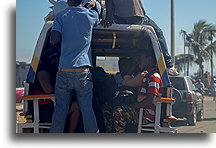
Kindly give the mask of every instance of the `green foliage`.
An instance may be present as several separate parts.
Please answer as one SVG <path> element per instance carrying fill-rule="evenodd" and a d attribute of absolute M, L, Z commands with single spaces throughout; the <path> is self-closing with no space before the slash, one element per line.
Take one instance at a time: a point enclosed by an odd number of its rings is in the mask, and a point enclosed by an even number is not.
<path fill-rule="evenodd" d="M 204 72 L 204 65 L 203 67 L 204 62 L 210 60 L 211 58 L 211 49 L 213 49 L 213 53 L 216 54 L 216 41 L 213 42 L 212 47 L 211 46 L 210 38 L 211 36 L 209 30 L 214 30 L 216 29 L 214 25 L 210 24 L 209 24 L 204 20 L 199 20 L 199 21 L 195 23 L 191 34 L 189 35 L 192 37 L 193 41 L 191 42 L 186 41 L 187 47 L 189 43 L 190 49 L 189 53 L 190 52 L 193 56 L 194 54 L 194 58 L 193 60 L 189 60 L 190 64 L 194 63 L 194 62 L 198 65 L 200 69 L 197 71 L 201 71 L 201 76 L 203 76 Z M 181 68 L 185 65 L 183 64 L 187 64 L 188 60 L 188 56 L 183 56 L 185 57 L 179 56 L 177 56 L 176 61 L 177 68 L 178 66 L 180 70 L 184 70 Z M 181 30 L 180 32 L 180 36 L 181 34 L 184 38 L 184 33 L 187 33 L 183 30 Z M 213 35 L 213 41 L 214 39 L 216 34 L 215 30 L 212 35 Z"/>

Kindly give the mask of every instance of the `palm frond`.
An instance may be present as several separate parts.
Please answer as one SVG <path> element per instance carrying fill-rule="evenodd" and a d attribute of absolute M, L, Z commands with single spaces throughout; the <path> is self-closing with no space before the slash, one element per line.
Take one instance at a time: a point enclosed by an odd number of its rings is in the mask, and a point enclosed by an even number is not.
<path fill-rule="evenodd" d="M 180 55 L 176 55 L 175 58 L 175 65 L 179 72 L 182 72 L 185 66 L 187 66 L 188 63 L 188 61 L 191 67 L 194 62 L 195 64 L 194 57 L 194 56 L 190 54 L 178 54 Z"/>
<path fill-rule="evenodd" d="M 213 49 L 213 53 L 216 54 L 216 42 L 215 40 L 212 44 L 212 46 L 211 48 L 211 44 L 207 45 L 204 49 L 205 50 L 210 54 L 211 54 L 211 49 Z"/>
<path fill-rule="evenodd" d="M 205 61 L 206 61 L 210 59 L 211 57 L 209 52 L 205 50 L 201 50 L 200 55 L 201 53 L 201 58 L 202 56 Z"/>
<path fill-rule="evenodd" d="M 190 40 L 190 42 L 188 42 L 190 46 L 188 46 L 189 48 L 189 54 L 193 54 L 194 56 L 193 62 L 194 62 L 199 66 L 199 70 L 202 72 L 201 76 L 203 76 L 204 66 L 204 62 L 209 60 L 211 57 L 211 49 L 213 49 L 215 55 L 216 53 L 216 41 L 213 42 L 213 47 L 211 47 L 210 42 L 211 37 L 213 37 L 213 39 L 216 35 L 216 31 L 211 32 L 213 31 L 210 30 L 216 30 L 215 25 L 210 24 L 205 20 L 199 20 L 198 22 L 194 23 L 194 25 L 191 35 L 190 33 L 190 38 L 191 36 L 193 40 Z M 189 57 L 185 57 L 182 55 L 178 55 L 176 58 L 176 65 L 178 65 L 181 69 L 184 62 L 190 60 Z M 181 30 L 180 35 L 184 35 L 184 30 Z M 189 59 L 184 59 L 187 58 Z M 190 63 L 192 63 L 191 61 Z"/>

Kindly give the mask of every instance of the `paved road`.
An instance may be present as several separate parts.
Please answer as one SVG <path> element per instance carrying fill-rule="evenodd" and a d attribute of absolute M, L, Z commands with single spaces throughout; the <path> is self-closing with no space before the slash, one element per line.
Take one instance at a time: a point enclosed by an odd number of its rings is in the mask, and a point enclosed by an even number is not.
<path fill-rule="evenodd" d="M 191 126 L 187 125 L 186 120 L 184 119 L 179 119 L 175 124 L 178 130 L 178 133 L 216 133 L 216 106 L 215 102 L 212 97 L 205 97 L 204 104 L 204 120 L 200 122 L 197 122 L 196 126 Z"/>

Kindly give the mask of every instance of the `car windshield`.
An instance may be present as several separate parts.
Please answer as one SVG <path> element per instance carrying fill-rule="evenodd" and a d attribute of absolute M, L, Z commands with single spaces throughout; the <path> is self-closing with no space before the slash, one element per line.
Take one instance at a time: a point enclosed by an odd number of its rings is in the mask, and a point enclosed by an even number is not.
<path fill-rule="evenodd" d="M 184 78 L 178 77 L 170 77 L 170 79 L 172 83 L 173 87 L 174 87 L 179 90 L 185 90 L 186 89 L 185 84 Z"/>
<path fill-rule="evenodd" d="M 196 90 L 196 88 L 194 84 L 193 83 L 191 78 L 188 77 L 186 78 L 189 86 L 190 91 L 191 90 Z"/>

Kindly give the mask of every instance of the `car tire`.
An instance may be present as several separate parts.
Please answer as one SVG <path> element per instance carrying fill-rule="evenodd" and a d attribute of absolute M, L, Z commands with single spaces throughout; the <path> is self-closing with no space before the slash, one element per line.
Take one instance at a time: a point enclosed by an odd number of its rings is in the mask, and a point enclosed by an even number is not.
<path fill-rule="evenodd" d="M 181 107 L 181 94 L 178 89 L 174 88 L 173 89 L 173 94 L 172 98 L 175 99 L 175 102 L 172 107 L 173 107 L 173 113 L 172 114 L 177 117 L 181 117 L 181 113 L 179 113 L 179 111 Z"/>
<path fill-rule="evenodd" d="M 190 126 L 192 126 L 196 125 L 197 114 L 196 111 L 196 107 L 194 106 L 193 108 L 192 115 L 191 115 L 187 117 L 187 121 Z"/>
<path fill-rule="evenodd" d="M 181 103 L 181 94 L 179 90 L 175 88 L 173 88 L 172 92 L 173 90 L 173 94 L 172 98 L 175 99 L 175 102 L 173 106 L 179 106 Z"/>

